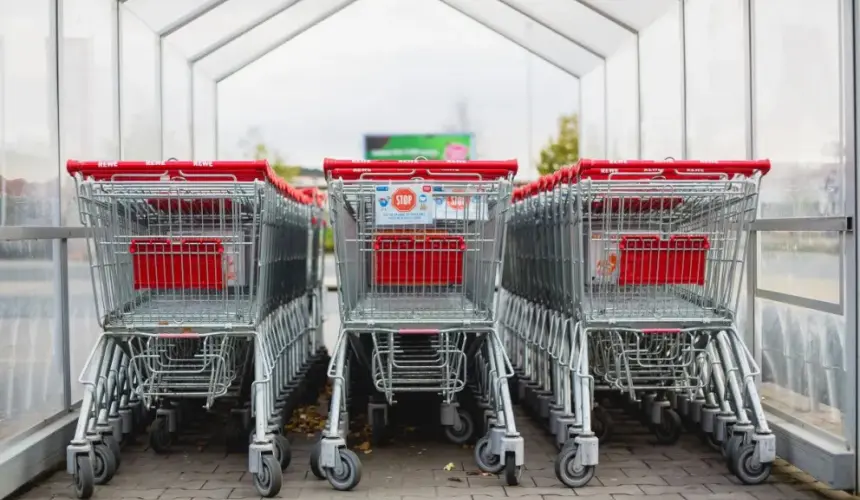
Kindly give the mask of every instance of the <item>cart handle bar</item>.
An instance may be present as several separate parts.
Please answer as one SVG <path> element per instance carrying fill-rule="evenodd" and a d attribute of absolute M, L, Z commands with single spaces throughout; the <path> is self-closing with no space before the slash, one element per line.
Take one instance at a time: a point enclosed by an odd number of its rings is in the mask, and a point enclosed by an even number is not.
<path fill-rule="evenodd" d="M 85 178 L 103 182 L 156 182 L 167 178 L 172 181 L 193 179 L 194 182 L 246 182 L 263 181 L 272 184 L 282 195 L 291 200 L 304 205 L 314 205 L 315 201 L 310 194 L 294 187 L 283 179 L 277 176 L 266 160 L 236 161 L 181 161 L 169 160 L 164 162 L 146 161 L 89 161 L 67 160 L 67 170 L 71 176 L 78 174 Z"/>
<path fill-rule="evenodd" d="M 576 165 L 565 167 L 551 174 L 546 175 L 531 183 L 514 190 L 514 200 L 519 201 L 542 192 L 551 191 L 560 184 L 571 184 L 583 179 L 595 181 L 628 181 L 659 180 L 676 181 L 680 180 L 691 181 L 705 181 L 737 176 L 752 177 L 758 174 L 765 175 L 771 170 L 771 162 L 767 160 L 703 161 L 691 160 L 665 160 L 661 161 L 647 160 L 603 160 L 581 159 Z"/>
<path fill-rule="evenodd" d="M 434 160 L 346 160 L 327 158 L 323 162 L 323 170 L 327 176 L 340 178 L 344 180 L 358 180 L 370 173 L 378 180 L 402 180 L 405 174 L 411 174 L 416 177 L 429 177 L 435 180 L 444 180 L 439 177 L 458 176 L 461 181 L 464 174 L 477 176 L 484 180 L 495 180 L 515 175 L 518 171 L 518 160 L 472 160 L 456 161 Z M 386 177 L 393 177 L 390 179 L 380 179 L 379 176 Z"/>

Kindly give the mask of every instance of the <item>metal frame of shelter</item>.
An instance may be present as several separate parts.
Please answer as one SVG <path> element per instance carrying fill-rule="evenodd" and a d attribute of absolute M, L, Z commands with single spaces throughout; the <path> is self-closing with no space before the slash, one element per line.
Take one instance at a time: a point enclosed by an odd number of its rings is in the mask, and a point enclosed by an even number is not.
<path fill-rule="evenodd" d="M 755 223 L 746 270 L 747 331 L 754 355 L 761 361 L 762 339 L 755 329 L 756 298 L 844 316 L 846 321 L 845 358 L 846 385 L 843 440 L 835 439 L 785 413 L 772 412 L 780 455 L 825 483 L 843 489 L 857 489 L 860 476 L 860 454 L 854 453 L 860 447 L 858 402 L 860 345 L 854 333 L 858 330 L 858 236 L 853 223 L 857 212 L 857 147 L 860 131 L 860 7 L 852 0 L 837 0 L 842 10 L 841 45 L 843 98 L 841 127 L 845 138 L 845 191 L 844 216 L 761 219 Z M 61 459 L 75 420 L 71 390 L 68 305 L 69 289 L 67 241 L 87 235 L 82 228 L 62 227 L 58 219 L 54 227 L 0 227 L 0 241 L 53 240 L 56 282 L 55 341 L 65 379 L 63 383 L 63 412 L 15 440 L 0 452 L 0 498 L 37 476 L 51 463 Z M 841 280 L 839 302 L 833 303 L 764 288 L 758 283 L 757 256 L 759 236 L 766 232 L 831 232 L 839 235 L 842 249 L 840 259 Z M 612 53 L 583 36 L 573 36 L 555 22 L 535 14 L 515 0 L 483 0 L 481 5 L 494 5 L 526 19 L 546 36 L 559 40 L 589 56 L 592 63 L 588 71 L 602 67 L 604 76 L 604 117 L 608 116 L 606 64 Z M 309 0 L 280 0 L 276 5 L 190 56 L 187 63 L 190 71 L 189 102 L 191 152 L 195 152 L 195 65 L 272 19 Z M 742 0 L 745 62 L 744 119 L 746 158 L 756 158 L 756 148 L 754 18 L 753 0 Z M 587 73 L 569 62 L 542 51 L 531 40 L 511 31 L 481 13 L 472 0 L 438 0 L 449 7 L 569 75 L 580 79 Z M 217 89 L 219 84 L 268 54 L 360 0 L 338 0 L 329 9 L 237 62 L 215 77 L 215 148 L 217 153 Z M 638 156 L 642 154 L 642 107 L 639 42 L 641 27 L 620 18 L 598 0 L 556 0 L 575 3 L 627 33 L 634 39 L 636 54 Z M 159 142 L 163 154 L 162 53 L 166 39 L 230 0 L 208 0 L 158 30 L 157 80 L 161 132 Z M 52 117 L 52 134 L 60 135 L 61 46 L 57 34 L 62 32 L 62 0 L 49 0 L 53 31 L 50 56 L 56 63 L 51 69 L 50 105 L 57 108 Z M 678 0 L 681 49 L 681 157 L 687 158 L 687 51 L 685 43 L 685 0 Z M 121 9 L 117 8 L 116 39 L 122 45 Z M 604 119 L 604 152 L 608 141 L 608 120 Z M 122 50 L 117 50 L 116 69 L 122 68 Z M 136 0 L 115 0 L 119 4 L 132 3 Z M 122 88 L 121 78 L 117 77 L 118 94 Z M 59 166 L 61 148 L 55 154 Z"/>

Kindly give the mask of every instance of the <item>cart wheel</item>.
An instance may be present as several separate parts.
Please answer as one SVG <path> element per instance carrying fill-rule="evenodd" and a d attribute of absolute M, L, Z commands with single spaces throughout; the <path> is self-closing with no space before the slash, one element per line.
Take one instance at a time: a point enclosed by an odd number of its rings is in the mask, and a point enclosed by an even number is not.
<path fill-rule="evenodd" d="M 489 447 L 489 440 L 488 436 L 484 436 L 477 441 L 474 450 L 474 457 L 476 464 L 481 471 L 492 474 L 499 474 L 504 467 L 499 457 L 491 453 Z"/>
<path fill-rule="evenodd" d="M 121 465 L 121 450 L 120 443 L 111 435 L 105 435 L 102 437 L 102 441 L 110 450 L 113 453 L 117 468 Z"/>
<path fill-rule="evenodd" d="M 772 469 L 772 463 L 763 463 L 759 462 L 754 458 L 755 452 L 755 443 L 749 443 L 738 448 L 733 456 L 733 465 L 734 473 L 745 485 L 757 485 L 763 483 L 770 476 Z"/>
<path fill-rule="evenodd" d="M 380 408 L 373 410 L 371 436 L 371 443 L 374 447 L 379 446 L 385 441 L 386 427 L 386 423 L 384 417 L 384 410 Z"/>
<path fill-rule="evenodd" d="M 329 468 L 325 471 L 328 481 L 335 490 L 342 491 L 347 491 L 351 490 L 358 485 L 361 479 L 362 468 L 361 463 L 357 455 L 352 451 L 342 447 L 339 451 L 339 464 L 333 468 Z"/>
<path fill-rule="evenodd" d="M 93 446 L 94 456 L 92 463 L 92 467 L 94 483 L 98 485 L 104 485 L 110 482 L 117 470 L 117 465 L 115 457 L 113 453 L 106 445 L 100 443 Z"/>
<path fill-rule="evenodd" d="M 458 408 L 458 412 L 460 424 L 459 426 L 445 426 L 445 436 L 453 443 L 459 445 L 465 444 L 473 437 L 475 426 L 471 415 L 466 411 L 461 408 Z"/>
<path fill-rule="evenodd" d="M 150 427 L 149 438 L 149 444 L 153 451 L 158 454 L 169 453 L 173 439 L 168 429 L 167 420 L 163 417 L 159 417 L 154 419 Z"/>
<path fill-rule="evenodd" d="M 722 444 L 717 440 L 714 433 L 702 431 L 700 429 L 699 433 L 701 440 L 712 449 L 719 452 L 721 451 Z"/>
<path fill-rule="evenodd" d="M 600 443 L 608 442 L 611 439 L 613 431 L 613 424 L 612 417 L 606 409 L 599 406 L 593 409 L 592 416 L 592 430 L 597 437 Z"/>
<path fill-rule="evenodd" d="M 312 473 L 317 479 L 322 480 L 326 478 L 324 470 L 320 468 L 319 463 L 321 452 L 321 443 L 319 440 L 314 446 L 311 451 L 310 458 L 310 469 Z"/>
<path fill-rule="evenodd" d="M 566 444 L 564 449 L 557 455 L 554 466 L 556 477 L 566 486 L 570 488 L 578 488 L 587 485 L 594 476 L 595 470 L 595 466 L 576 466 L 575 459 L 578 452 L 578 445 L 574 444 L 569 446 Z"/>
<path fill-rule="evenodd" d="M 728 468 L 731 473 L 738 473 L 734 468 L 736 462 L 736 458 L 740 450 L 743 446 L 743 436 L 739 434 L 732 434 L 722 445 L 722 451 Z"/>
<path fill-rule="evenodd" d="M 683 427 L 680 417 L 674 409 L 668 408 L 663 410 L 661 421 L 659 425 L 653 425 L 652 429 L 656 437 L 659 444 L 670 445 L 677 443 L 681 436 Z"/>
<path fill-rule="evenodd" d="M 520 483 L 523 471 L 523 466 L 517 466 L 515 463 L 515 453 L 510 451 L 506 452 L 505 475 L 505 481 L 508 486 L 518 486 Z"/>
<path fill-rule="evenodd" d="M 273 437 L 273 441 L 274 453 L 280 465 L 281 470 L 285 470 L 289 467 L 291 460 L 291 444 L 287 438 L 276 433 Z"/>
<path fill-rule="evenodd" d="M 260 472 L 253 474 L 253 479 L 254 487 L 261 496 L 267 498 L 271 498 L 277 495 L 281 490 L 283 479 L 283 474 L 278 461 L 273 455 L 263 455 L 260 467 Z"/>
<path fill-rule="evenodd" d="M 76 458 L 74 478 L 75 494 L 78 499 L 89 499 L 93 495 L 95 482 L 94 476 L 93 465 L 88 455 L 77 455 Z"/>

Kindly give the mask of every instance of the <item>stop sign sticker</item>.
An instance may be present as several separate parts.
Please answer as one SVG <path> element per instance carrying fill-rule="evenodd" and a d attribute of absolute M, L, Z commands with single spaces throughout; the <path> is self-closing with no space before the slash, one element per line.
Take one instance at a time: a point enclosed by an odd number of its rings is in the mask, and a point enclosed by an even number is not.
<path fill-rule="evenodd" d="M 392 194 L 391 206 L 397 211 L 403 213 L 411 212 L 416 208 L 417 202 L 417 197 L 413 189 L 400 187 L 394 190 Z"/>
<path fill-rule="evenodd" d="M 465 207 L 467 202 L 465 197 L 459 196 L 449 196 L 447 199 L 447 203 L 450 208 L 454 210 L 463 210 Z"/>
<path fill-rule="evenodd" d="M 375 210 L 375 220 L 378 225 L 396 225 L 433 224 L 435 213 L 432 196 L 430 192 L 430 186 L 409 184 L 405 185 L 399 185 L 377 186 L 375 190 L 376 205 Z"/>

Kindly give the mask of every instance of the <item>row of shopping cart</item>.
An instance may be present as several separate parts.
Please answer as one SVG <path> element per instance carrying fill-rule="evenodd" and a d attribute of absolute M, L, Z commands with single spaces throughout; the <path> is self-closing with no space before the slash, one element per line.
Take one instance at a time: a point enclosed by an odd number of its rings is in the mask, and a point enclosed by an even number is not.
<path fill-rule="evenodd" d="M 517 431 L 507 381 L 514 373 L 496 326 L 495 286 L 502 255 L 516 161 L 361 161 L 325 160 L 324 167 L 327 178 L 338 277 L 341 328 L 332 356 L 329 374 L 334 383 L 327 427 L 311 456 L 311 469 L 318 478 L 327 478 L 336 490 L 355 488 L 362 476 L 358 456 L 346 447 L 350 420 L 348 413 L 350 396 L 370 396 L 366 411 L 374 437 L 383 435 L 389 420 L 389 408 L 406 395 L 433 395 L 440 404 L 439 420 L 449 441 L 461 444 L 477 438 L 483 465 L 504 475 L 508 484 L 519 484 L 524 462 L 523 439 Z"/>
<path fill-rule="evenodd" d="M 265 161 L 195 162 L 68 162 L 68 172 L 75 177 L 81 221 L 90 231 L 88 249 L 99 324 L 104 331 L 86 363 L 80 380 L 86 388 L 73 440 L 67 449 L 67 469 L 74 477 L 77 498 L 90 498 L 96 484 L 108 484 L 121 462 L 121 444 L 148 426 L 150 447 L 157 452 L 169 451 L 184 423 L 195 419 L 201 411 L 228 416 L 229 434 L 249 449 L 249 470 L 260 496 L 271 497 L 278 493 L 291 458 L 289 442 L 283 435 L 284 425 L 299 400 L 323 380 L 327 354 L 321 338 L 322 304 L 322 199 L 315 190 L 297 190 L 276 176 Z"/>
<path fill-rule="evenodd" d="M 682 418 L 723 453 L 730 471 L 746 484 L 759 484 L 768 478 L 775 455 L 775 437 L 768 427 L 754 382 L 759 369 L 737 330 L 736 317 L 747 238 L 756 213 L 760 180 L 771 169 L 768 161 L 699 162 L 695 161 L 581 161 L 515 191 L 502 276 L 500 327 L 516 372 L 515 396 L 554 436 L 560 448 L 554 468 L 558 479 L 569 487 L 580 487 L 592 480 L 598 460 L 598 444 L 611 435 L 611 420 L 605 407 L 597 404 L 599 394 L 616 395 L 599 401 L 621 401 L 636 406 L 660 443 L 674 443 L 682 432 Z"/>

